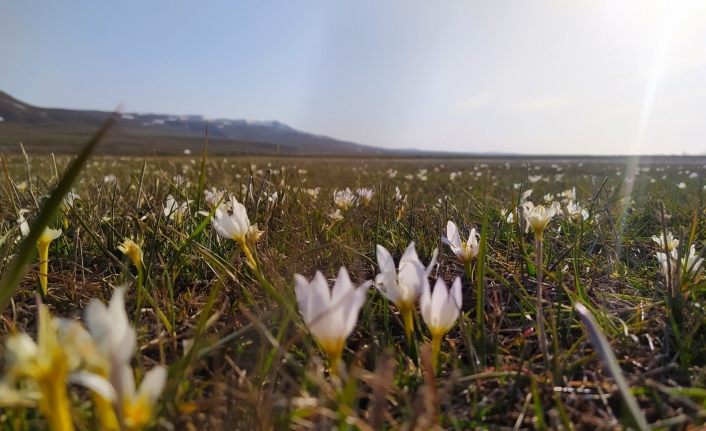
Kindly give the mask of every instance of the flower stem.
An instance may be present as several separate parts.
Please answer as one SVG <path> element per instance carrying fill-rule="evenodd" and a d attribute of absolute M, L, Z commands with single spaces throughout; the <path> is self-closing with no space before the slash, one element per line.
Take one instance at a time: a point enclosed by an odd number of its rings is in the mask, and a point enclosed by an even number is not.
<path fill-rule="evenodd" d="M 441 347 L 441 343 L 443 334 L 436 332 L 432 332 L 432 349 L 431 353 L 432 357 L 432 367 L 435 373 L 438 368 L 439 364 L 439 358 Z"/>
<path fill-rule="evenodd" d="M 403 307 L 399 309 L 403 319 L 405 332 L 408 344 L 411 344 L 412 340 L 412 336 L 414 328 L 413 308 L 409 307 Z"/>
<path fill-rule="evenodd" d="M 44 383 L 40 383 L 42 390 L 44 399 L 40 402 L 40 409 L 47 418 L 49 424 L 49 428 L 53 431 L 71 431 L 74 429 L 71 417 L 71 408 L 66 387 L 62 381 L 53 377 L 49 377 Z"/>
<path fill-rule="evenodd" d="M 545 364 L 546 367 L 549 367 L 549 356 L 543 308 L 543 232 L 539 231 L 535 233 L 535 256 L 536 260 L 535 265 L 537 284 L 537 302 L 536 306 L 537 310 L 537 329 L 538 339 Z"/>
<path fill-rule="evenodd" d="M 39 253 L 39 279 L 42 292 L 43 296 L 46 296 L 48 287 L 47 288 L 48 280 L 48 259 L 49 243 L 38 243 L 37 246 Z"/>
<path fill-rule="evenodd" d="M 112 402 L 108 401 L 100 395 L 94 393 L 92 397 L 99 423 L 102 430 L 113 431 L 118 431 L 120 429 Z"/>
<path fill-rule="evenodd" d="M 141 317 L 142 310 L 142 306 L 144 299 L 143 285 L 144 283 L 144 271 L 142 265 L 136 265 L 138 273 L 137 275 L 136 300 L 136 311 L 135 309 L 136 317 L 136 321 L 139 322 Z"/>
<path fill-rule="evenodd" d="M 466 277 L 469 284 L 473 284 L 473 273 L 472 262 L 469 258 L 467 261 L 464 261 L 464 268 Z"/>
<path fill-rule="evenodd" d="M 250 249 L 244 239 L 243 241 L 238 241 L 238 242 L 246 257 L 247 263 L 250 268 L 254 270 L 258 268 L 257 262 L 256 262 Z"/>

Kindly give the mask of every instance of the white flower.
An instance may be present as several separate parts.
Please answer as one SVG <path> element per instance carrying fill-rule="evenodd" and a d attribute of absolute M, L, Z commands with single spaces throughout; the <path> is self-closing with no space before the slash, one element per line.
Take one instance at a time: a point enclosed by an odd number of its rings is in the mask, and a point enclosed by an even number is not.
<path fill-rule="evenodd" d="M 337 207 L 344 210 L 350 208 L 353 204 L 355 200 L 355 196 L 349 187 L 344 190 L 336 190 L 334 193 L 334 202 Z"/>
<path fill-rule="evenodd" d="M 327 281 L 319 270 L 310 282 L 300 274 L 295 274 L 295 289 L 299 310 L 308 329 L 332 362 L 336 362 L 340 356 L 344 346 L 346 338 L 351 334 L 357 321 L 359 312 L 366 298 L 367 290 L 371 283 L 367 282 L 356 288 L 352 283 L 345 267 L 341 267 L 331 292 Z"/>
<path fill-rule="evenodd" d="M 342 220 L 344 217 L 342 214 L 340 209 L 336 208 L 335 210 L 331 211 L 328 215 L 334 222 Z"/>
<path fill-rule="evenodd" d="M 111 174 L 104 176 L 103 179 L 104 183 L 108 184 L 117 182 L 117 178 L 115 175 Z"/>
<path fill-rule="evenodd" d="M 568 189 L 562 192 L 561 193 L 560 195 L 565 202 L 575 201 L 576 199 L 576 189 L 574 186 L 572 189 Z"/>
<path fill-rule="evenodd" d="M 260 231 L 257 230 L 257 224 L 251 225 L 247 213 L 245 206 L 241 203 L 237 201 L 236 197 L 231 196 L 230 201 L 230 206 L 233 212 L 230 214 L 222 207 L 217 209 L 212 224 L 217 233 L 222 237 L 235 240 L 242 244 L 249 237 L 255 239 L 259 237 Z"/>
<path fill-rule="evenodd" d="M 435 263 L 438 250 L 434 250 L 434 257 L 426 270 L 416 252 L 414 242 L 411 242 L 405 251 L 398 264 L 398 269 L 395 269 L 394 260 L 388 250 L 381 245 L 377 245 L 377 259 L 380 271 L 375 280 L 375 286 L 386 298 L 392 302 L 401 310 L 412 309 L 417 299 L 428 284 L 427 276 Z"/>
<path fill-rule="evenodd" d="M 396 186 L 395 188 L 395 192 L 394 199 L 396 203 L 406 203 L 407 197 L 407 195 L 402 195 L 401 191 L 400 191 L 399 187 Z"/>
<path fill-rule="evenodd" d="M 141 429 L 151 422 L 155 405 L 166 383 L 167 373 L 165 366 L 157 366 L 146 373 L 137 390 L 130 362 L 135 350 L 136 332 L 129 322 L 125 309 L 123 288 L 117 288 L 114 293 L 107 307 L 97 299 L 91 301 L 85 311 L 85 320 L 98 351 L 109 363 L 109 381 L 113 391 L 102 390 L 98 376 L 83 375 L 79 377 L 80 381 L 95 390 L 114 404 L 123 424 L 128 429 Z"/>
<path fill-rule="evenodd" d="M 183 201 L 180 205 L 170 193 L 167 198 L 164 205 L 163 212 L 165 216 L 170 220 L 176 220 L 177 224 L 182 221 L 187 209 L 188 203 Z"/>
<path fill-rule="evenodd" d="M 89 331 L 94 339 L 98 351 L 115 366 L 129 362 L 134 352 L 136 343 L 136 333 L 130 324 L 126 313 L 124 300 L 125 288 L 116 288 L 107 307 L 99 300 L 94 298 L 85 309 L 84 318 Z"/>
<path fill-rule="evenodd" d="M 16 220 L 18 225 L 20 226 L 20 230 L 23 237 L 25 237 L 29 235 L 30 230 L 28 222 L 25 216 L 26 213 L 27 215 L 30 211 L 26 209 L 20 209 L 18 212 L 18 219 Z"/>
<path fill-rule="evenodd" d="M 320 187 L 315 187 L 317 188 L 312 188 L 304 189 L 305 192 L 314 199 L 317 199 L 320 193 Z"/>
<path fill-rule="evenodd" d="M 372 189 L 368 188 L 358 188 L 356 191 L 362 205 L 368 205 L 372 199 L 373 193 L 374 193 Z"/>
<path fill-rule="evenodd" d="M 528 178 L 528 179 L 530 182 L 531 183 L 535 183 L 541 180 L 542 180 L 542 175 L 530 175 Z"/>
<path fill-rule="evenodd" d="M 72 191 L 71 191 L 67 193 L 67 194 L 64 198 L 61 203 L 61 207 L 64 212 L 68 212 L 71 208 L 73 208 L 76 200 L 80 199 L 79 195 Z"/>
<path fill-rule="evenodd" d="M 686 184 L 683 182 L 679 182 L 681 183 L 678 183 L 677 187 L 680 189 L 684 189 L 686 188 Z"/>
<path fill-rule="evenodd" d="M 204 199 L 209 206 L 213 207 L 219 204 L 219 203 L 224 204 L 225 197 L 226 191 L 224 190 L 219 190 L 214 187 L 210 190 L 206 189 L 204 191 Z"/>
<path fill-rule="evenodd" d="M 576 217 L 580 216 L 583 220 L 587 220 L 589 215 L 587 210 L 583 209 L 580 205 L 573 201 L 569 201 L 566 206 L 567 213 L 569 216 Z"/>
<path fill-rule="evenodd" d="M 512 224 L 514 221 L 514 211 L 512 210 L 507 209 L 503 208 L 500 212 L 502 218 L 504 218 L 505 222 L 508 224 Z"/>
<path fill-rule="evenodd" d="M 673 251 L 677 249 L 679 245 L 679 240 L 675 238 L 671 232 L 666 232 L 666 248 L 669 252 Z M 661 234 L 652 236 L 652 240 L 659 246 L 660 251 L 665 251 L 665 244 L 664 239 L 665 235 Z"/>
<path fill-rule="evenodd" d="M 525 203 L 530 196 L 533 190 L 531 189 L 529 189 L 524 192 L 523 193 L 520 199 L 520 204 L 521 204 Z"/>
<path fill-rule="evenodd" d="M 456 256 L 464 263 L 468 263 L 477 256 L 479 249 L 479 240 L 480 236 L 476 232 L 475 228 L 471 229 L 467 242 L 461 240 L 459 231 L 456 225 L 453 221 L 449 220 L 447 223 L 447 232 L 445 237 L 442 237 L 442 242 L 448 245 Z"/>
<path fill-rule="evenodd" d="M 459 315 L 462 306 L 461 285 L 461 281 L 458 276 L 454 281 L 450 290 L 442 279 L 437 279 L 435 284 L 433 294 L 430 290 L 429 284 L 427 283 L 421 295 L 420 304 L 421 314 L 423 319 L 433 336 L 442 336 L 448 332 L 455 323 Z"/>
<path fill-rule="evenodd" d="M 526 231 L 530 226 L 534 230 L 535 234 L 540 235 L 544 230 L 549 222 L 554 216 L 556 213 L 556 207 L 554 206 L 547 208 L 542 205 L 535 206 L 531 201 L 528 201 L 523 204 L 523 211 L 525 219 L 527 222 Z"/>

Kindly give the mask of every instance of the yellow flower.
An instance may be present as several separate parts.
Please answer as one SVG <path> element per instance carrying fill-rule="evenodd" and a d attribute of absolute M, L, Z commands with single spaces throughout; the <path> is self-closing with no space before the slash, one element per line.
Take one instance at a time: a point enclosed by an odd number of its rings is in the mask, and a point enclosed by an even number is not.
<path fill-rule="evenodd" d="M 37 386 L 41 395 L 39 401 L 39 409 L 49 422 L 50 429 L 64 431 L 73 430 L 73 424 L 71 418 L 71 405 L 66 385 L 72 365 L 76 362 L 71 354 L 74 350 L 70 345 L 70 341 L 62 338 L 59 330 L 60 322 L 52 317 L 45 305 L 39 305 L 39 311 L 37 344 L 29 335 L 23 333 L 12 335 L 6 340 L 6 359 L 9 379 L 27 379 Z"/>
<path fill-rule="evenodd" d="M 47 292 L 48 274 L 48 252 L 50 243 L 59 237 L 63 232 L 59 229 L 52 229 L 46 226 L 43 232 L 37 242 L 37 247 L 39 252 L 40 266 L 39 276 L 42 292 L 45 296 Z"/>
<path fill-rule="evenodd" d="M 132 240 L 126 238 L 121 245 L 118 246 L 118 248 L 123 254 L 127 255 L 135 266 L 139 269 L 142 267 L 143 259 L 143 253 L 140 245 Z"/>

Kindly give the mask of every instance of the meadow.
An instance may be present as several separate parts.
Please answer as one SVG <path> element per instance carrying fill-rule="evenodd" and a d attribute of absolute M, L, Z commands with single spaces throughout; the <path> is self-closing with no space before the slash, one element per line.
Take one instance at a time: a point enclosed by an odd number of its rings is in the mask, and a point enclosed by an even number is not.
<path fill-rule="evenodd" d="M 46 293 L 33 230 L 51 193 L 64 177 L 72 157 L 36 154 L 3 157 L 0 203 L 0 258 L 3 274 L 0 297 L 7 300 L 0 321 L 0 428 L 10 430 L 51 429 L 498 429 L 683 429 L 702 426 L 706 417 L 705 285 L 700 258 L 706 233 L 704 205 L 706 158 L 657 159 L 487 158 L 422 159 L 226 157 L 205 154 L 146 158 L 97 156 L 88 160 L 46 221 L 61 234 L 47 243 Z M 341 303 L 314 318 L 306 313 L 331 299 L 306 297 L 322 290 L 318 270 Z M 15 284 L 10 282 L 23 246 L 33 252 Z M 539 206 L 544 205 L 546 227 L 527 223 Z M 416 283 L 420 290 L 405 302 L 394 295 Z M 394 271 L 411 242 L 419 258 L 406 253 L 407 267 Z M 461 242 L 455 241 L 448 222 L 456 224 Z M 338 274 L 344 266 L 352 281 Z"/>

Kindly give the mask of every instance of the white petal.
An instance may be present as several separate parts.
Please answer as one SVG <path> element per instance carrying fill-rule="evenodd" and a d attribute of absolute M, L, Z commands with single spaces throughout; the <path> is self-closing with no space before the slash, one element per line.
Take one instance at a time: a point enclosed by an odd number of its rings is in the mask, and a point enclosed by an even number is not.
<path fill-rule="evenodd" d="M 430 286 L 428 281 L 422 285 L 422 292 L 420 298 L 420 309 L 423 319 L 427 326 L 431 326 L 432 321 L 431 308 L 431 295 Z"/>
<path fill-rule="evenodd" d="M 376 245 L 376 253 L 378 265 L 381 273 L 390 272 L 395 272 L 395 266 L 393 258 L 387 249 L 380 245 Z"/>
<path fill-rule="evenodd" d="M 451 297 L 454 301 L 457 309 L 461 310 L 462 306 L 462 294 L 461 290 L 462 286 L 460 277 L 456 277 L 451 288 Z"/>
<path fill-rule="evenodd" d="M 112 402 L 116 400 L 117 394 L 111 383 L 108 380 L 101 376 L 87 371 L 78 371 L 70 375 L 70 380 L 71 382 L 87 388 L 96 393 L 106 400 Z"/>
<path fill-rule="evenodd" d="M 144 378 L 140 384 L 138 396 L 143 395 L 149 400 L 150 404 L 154 404 L 160 397 L 166 383 L 167 377 L 167 369 L 163 366 L 156 366 L 145 374 Z"/>
<path fill-rule="evenodd" d="M 331 304 L 336 304 L 345 297 L 346 297 L 348 293 L 353 291 L 353 286 L 346 268 L 342 266 L 339 270 L 339 272 L 332 291 Z"/>
<path fill-rule="evenodd" d="M 408 246 L 400 260 L 399 265 L 400 270 L 405 263 L 410 262 L 417 262 L 421 263 L 416 252 L 415 246 L 415 242 L 410 242 L 409 246 Z"/>
<path fill-rule="evenodd" d="M 428 277 L 431 273 L 437 261 L 439 251 L 436 247 L 433 251 L 431 260 L 425 271 L 425 277 Z"/>
<path fill-rule="evenodd" d="M 446 236 L 449 241 L 451 246 L 456 248 L 460 248 L 461 244 L 460 234 L 456 225 L 453 221 L 449 220 L 447 223 L 447 232 Z"/>
<path fill-rule="evenodd" d="M 400 292 L 401 300 L 407 302 L 414 302 L 421 293 L 422 289 L 422 282 L 426 277 L 424 268 L 418 260 L 406 260 L 408 261 L 401 262 L 398 277 L 398 285 Z"/>
<path fill-rule="evenodd" d="M 346 299 L 345 308 L 343 316 L 343 331 L 342 336 L 347 337 L 350 335 L 354 328 L 358 318 L 360 310 L 365 301 L 367 295 L 368 285 L 365 284 L 350 292 Z"/>

